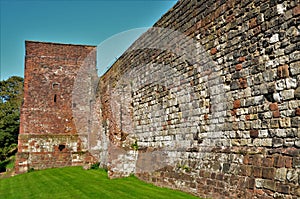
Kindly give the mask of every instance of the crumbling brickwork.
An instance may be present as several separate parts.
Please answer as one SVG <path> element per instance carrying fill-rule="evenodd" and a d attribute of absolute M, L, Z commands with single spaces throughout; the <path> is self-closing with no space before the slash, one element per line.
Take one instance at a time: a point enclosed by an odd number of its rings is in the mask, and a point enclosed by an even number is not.
<path fill-rule="evenodd" d="M 90 109 L 90 99 L 92 99 L 92 82 L 95 75 L 96 61 L 96 48 L 93 46 L 88 46 L 35 42 L 27 41 L 26 46 L 25 69 L 24 92 L 24 100 L 21 111 L 20 131 L 16 164 L 16 173 L 24 172 L 31 168 L 38 169 L 76 165 L 81 165 L 87 162 L 95 161 L 88 151 L 88 124 Z M 80 92 L 81 96 L 76 96 Z"/>
<path fill-rule="evenodd" d="M 189 1 L 180 1 L 155 24 L 153 28 L 139 38 L 120 58 L 102 78 L 99 84 L 103 119 L 102 125 L 109 139 L 109 146 L 107 150 L 107 164 L 110 177 L 124 176 L 134 173 L 140 178 L 158 185 L 183 190 L 202 197 L 217 198 L 300 198 L 300 147 L 299 114 L 300 68 L 299 35 L 300 9 L 298 0 L 289 1 L 263 0 L 251 1 L 227 0 L 211 0 Z"/>

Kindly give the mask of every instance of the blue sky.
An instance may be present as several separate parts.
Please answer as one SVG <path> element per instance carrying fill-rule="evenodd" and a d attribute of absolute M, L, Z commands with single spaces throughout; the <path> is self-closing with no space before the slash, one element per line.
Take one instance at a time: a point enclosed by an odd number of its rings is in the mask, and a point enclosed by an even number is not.
<path fill-rule="evenodd" d="M 105 0 L 90 0 L 92 1 L 77 0 L 73 1 L 69 0 L 62 1 L 56 0 L 0 0 L 1 48 L 0 64 L 1 70 L 1 80 L 2 80 L 14 75 L 23 76 L 24 72 L 24 68 L 25 40 L 79 44 L 94 45 L 98 46 L 98 69 L 101 75 L 136 37 L 150 27 L 166 12 L 178 1 L 174 0 Z"/>

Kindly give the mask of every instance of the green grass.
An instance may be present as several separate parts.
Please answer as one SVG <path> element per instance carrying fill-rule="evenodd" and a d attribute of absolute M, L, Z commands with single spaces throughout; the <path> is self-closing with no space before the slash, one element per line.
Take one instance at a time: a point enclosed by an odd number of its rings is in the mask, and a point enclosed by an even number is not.
<path fill-rule="evenodd" d="M 13 169 L 14 168 L 15 160 L 15 156 L 13 156 L 11 157 L 9 162 L 6 166 L 7 169 Z"/>
<path fill-rule="evenodd" d="M 107 173 L 103 170 L 84 170 L 80 167 L 66 167 L 68 168 L 49 169 L 41 171 L 36 171 L 4 179 L 0 179 L 0 198 L 9 199 L 32 199 L 36 198 L 41 199 L 57 199 L 61 198 L 80 199 L 88 198 L 109 199 L 120 199 L 124 198 L 129 199 L 151 199 L 149 198 L 158 199 L 191 199 L 195 197 L 185 193 L 168 189 L 156 187 L 150 184 L 145 183 L 139 180 L 135 177 L 131 177 L 111 180 L 107 178 Z"/>

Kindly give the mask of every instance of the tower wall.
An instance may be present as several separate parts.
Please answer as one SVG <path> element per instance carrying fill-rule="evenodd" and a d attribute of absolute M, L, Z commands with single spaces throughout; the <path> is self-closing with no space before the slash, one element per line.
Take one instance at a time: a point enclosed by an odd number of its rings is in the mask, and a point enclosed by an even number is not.
<path fill-rule="evenodd" d="M 31 168 L 38 169 L 67 166 L 72 165 L 81 165 L 94 159 L 88 153 L 88 136 L 91 104 L 92 98 L 92 83 L 94 79 L 91 75 L 95 72 L 96 64 L 96 47 L 92 46 L 73 45 L 26 41 L 25 73 L 24 86 L 24 101 L 21 110 L 20 129 L 17 158 L 16 163 L 16 173 L 24 172 Z M 78 93 L 82 93 L 80 97 Z"/>

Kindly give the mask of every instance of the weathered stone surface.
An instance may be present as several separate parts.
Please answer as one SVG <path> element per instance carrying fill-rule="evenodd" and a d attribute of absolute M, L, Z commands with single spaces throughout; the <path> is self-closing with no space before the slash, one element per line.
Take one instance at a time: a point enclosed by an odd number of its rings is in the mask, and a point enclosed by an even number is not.
<path fill-rule="evenodd" d="M 298 173 L 294 170 L 288 170 L 287 175 L 287 179 L 290 183 L 291 182 L 297 183 L 298 181 Z"/>
<path fill-rule="evenodd" d="M 180 1 L 126 51 L 100 79 L 97 89 L 94 107 L 91 112 L 89 106 L 81 107 L 85 114 L 81 114 L 80 121 L 73 122 L 85 136 L 81 135 L 78 150 L 86 149 L 95 155 L 98 150 L 98 161 L 108 168 L 110 177 L 127 176 L 134 172 L 139 178 L 158 185 L 186 191 L 205 198 L 296 198 L 300 195 L 298 190 L 300 161 L 299 156 L 299 98 L 300 63 L 299 42 L 299 11 L 298 1 L 207 1 Z M 21 142 L 30 139 L 20 136 L 20 144 L 25 152 L 30 148 L 35 148 L 42 143 L 38 138 L 31 139 L 26 145 Z M 18 157 L 26 166 L 26 160 L 37 160 L 45 155 L 33 159 L 29 152 L 19 153 Z M 41 112 L 42 122 L 34 124 L 38 132 L 48 119 Z M 68 144 L 61 156 L 66 159 L 70 158 L 67 153 L 76 142 Z M 56 95 L 56 104 L 68 96 Z M 55 129 L 60 130 L 61 121 L 57 120 Z M 54 102 L 54 93 L 49 92 L 49 99 Z M 60 145 L 49 149 L 59 152 Z M 77 135 L 75 129 L 63 128 Z M 83 77 L 81 84 L 84 85 L 87 79 Z M 96 146 L 97 141 L 101 147 L 91 147 L 86 145 Z M 97 129 L 93 124 L 98 124 L 102 128 Z M 35 75 L 34 70 L 25 72 Z M 29 56 L 30 64 L 35 61 Z M 37 102 L 38 107 L 44 107 L 41 103 Z M 68 107 L 78 106 L 70 103 Z M 52 87 L 60 87 L 56 83 Z M 70 141 L 75 137 L 69 136 Z"/>
<path fill-rule="evenodd" d="M 300 99 L 300 87 L 299 85 L 295 91 L 294 90 L 294 95 L 296 99 Z"/>
<path fill-rule="evenodd" d="M 287 65 L 282 65 L 284 66 L 279 66 L 277 69 L 277 74 L 279 78 L 285 78 L 289 77 L 289 66 Z"/>
<path fill-rule="evenodd" d="M 286 180 L 287 169 L 285 168 L 279 168 L 277 169 L 276 170 L 275 179 L 283 182 Z"/>

